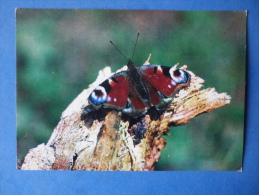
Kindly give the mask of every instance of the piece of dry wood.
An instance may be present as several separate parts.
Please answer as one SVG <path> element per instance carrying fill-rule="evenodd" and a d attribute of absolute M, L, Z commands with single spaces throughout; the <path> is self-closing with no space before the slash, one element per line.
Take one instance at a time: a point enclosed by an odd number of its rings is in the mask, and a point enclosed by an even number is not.
<path fill-rule="evenodd" d="M 147 114 L 133 124 L 127 121 L 121 119 L 122 113 L 114 110 L 109 112 L 106 116 L 104 120 L 94 120 L 91 127 L 81 120 L 81 114 L 83 110 L 88 104 L 87 99 L 91 92 L 98 84 L 111 75 L 109 66 L 100 72 L 96 82 L 90 85 L 89 89 L 83 91 L 67 108 L 62 114 L 61 119 L 57 126 L 54 130 L 47 144 L 41 144 L 37 147 L 30 150 L 26 156 L 21 167 L 22 170 L 110 170 L 133 171 L 149 171 L 154 170 L 154 165 L 159 159 L 161 153 L 167 141 L 160 136 L 167 134 L 170 125 L 184 125 L 192 118 L 202 113 L 208 112 L 214 109 L 230 103 L 230 97 L 225 93 L 218 94 L 214 88 L 200 89 L 204 80 L 196 76 L 190 71 L 191 78 L 191 82 L 189 87 L 180 91 L 175 97 L 173 101 L 166 111 L 158 118 L 154 119 Z M 136 138 L 135 132 L 139 131 L 146 132 L 142 138 Z M 182 70 L 188 67 L 183 65 Z"/>

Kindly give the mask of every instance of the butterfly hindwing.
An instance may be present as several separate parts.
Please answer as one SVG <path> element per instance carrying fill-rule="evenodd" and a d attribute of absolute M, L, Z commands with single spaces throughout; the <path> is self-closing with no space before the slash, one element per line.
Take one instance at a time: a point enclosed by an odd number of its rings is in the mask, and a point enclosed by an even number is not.
<path fill-rule="evenodd" d="M 127 114 L 134 117 L 135 118 L 146 113 L 146 112 L 149 107 L 141 98 L 136 90 L 136 88 L 132 86 L 131 86 L 129 94 L 128 99 L 127 105 L 122 111 Z"/>

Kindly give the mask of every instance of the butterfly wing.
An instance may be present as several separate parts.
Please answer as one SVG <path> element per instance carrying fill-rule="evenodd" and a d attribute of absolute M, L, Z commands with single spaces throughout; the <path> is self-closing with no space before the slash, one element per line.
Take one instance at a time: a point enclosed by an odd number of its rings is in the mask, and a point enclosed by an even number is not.
<path fill-rule="evenodd" d="M 142 115 L 147 112 L 147 110 L 150 106 L 143 100 L 141 98 L 136 90 L 137 89 L 133 86 L 131 86 L 130 90 L 126 107 L 122 110 L 125 113 L 135 118 L 136 118 Z"/>
<path fill-rule="evenodd" d="M 142 65 L 139 69 L 142 74 L 144 79 L 153 87 L 156 89 L 158 93 L 162 98 L 158 104 L 154 104 L 154 106 L 160 106 L 164 107 L 170 103 L 176 93 L 177 93 L 184 87 L 188 86 L 190 82 L 190 76 L 186 71 L 179 69 L 174 68 L 176 67 L 171 67 L 156 65 Z M 151 93 L 151 101 L 154 99 L 157 99 L 157 95 L 155 93 Z"/>
<path fill-rule="evenodd" d="M 116 74 L 115 74 L 108 79 L 103 82 L 98 86 L 94 89 L 94 90 L 90 95 L 89 99 L 92 103 L 94 105 L 99 108 L 101 105 L 106 108 L 115 108 L 119 110 L 123 109 L 126 106 L 129 93 L 130 89 L 130 86 L 128 76 L 126 71 L 123 71 Z"/>
<path fill-rule="evenodd" d="M 141 99 L 135 89 L 134 86 L 131 86 L 127 71 L 122 71 L 114 75 L 100 84 L 100 85 L 96 87 L 92 93 L 90 94 L 89 99 L 96 109 L 100 107 L 116 109 L 117 110 L 121 110 L 125 113 L 131 116 L 136 117 L 142 114 L 147 111 L 147 106 L 145 102 L 141 100 Z"/>

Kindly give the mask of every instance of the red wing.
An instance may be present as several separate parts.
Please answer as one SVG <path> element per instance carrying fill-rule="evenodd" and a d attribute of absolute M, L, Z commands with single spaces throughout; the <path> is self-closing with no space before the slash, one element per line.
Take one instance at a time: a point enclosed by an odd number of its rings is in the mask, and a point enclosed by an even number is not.
<path fill-rule="evenodd" d="M 102 83 L 91 93 L 90 98 L 90 99 L 93 103 L 94 104 L 98 106 L 102 104 L 105 106 L 103 107 L 121 109 L 125 107 L 126 106 L 129 93 L 130 86 L 129 85 L 129 81 L 128 77 L 127 72 L 123 71 L 116 74 L 106 80 Z"/>
<path fill-rule="evenodd" d="M 188 86 L 190 81 L 189 74 L 182 70 L 176 69 L 174 67 L 170 67 L 155 65 L 144 65 L 140 67 L 140 70 L 145 80 L 149 83 L 157 90 L 163 95 L 167 97 L 171 97 L 180 90 L 183 86 Z"/>

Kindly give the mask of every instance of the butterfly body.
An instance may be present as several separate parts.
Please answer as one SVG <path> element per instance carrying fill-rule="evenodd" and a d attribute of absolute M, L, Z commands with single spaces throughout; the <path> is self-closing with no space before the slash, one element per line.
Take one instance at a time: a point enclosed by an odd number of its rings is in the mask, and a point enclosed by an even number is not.
<path fill-rule="evenodd" d="M 88 115 L 93 111 L 103 108 L 108 108 L 115 109 L 135 118 L 144 115 L 150 107 L 154 106 L 158 110 L 165 109 L 171 102 L 176 93 L 183 88 L 189 86 L 191 78 L 188 72 L 174 67 L 170 67 L 157 65 L 143 65 L 139 67 L 136 67 L 133 62 L 129 59 L 127 64 L 128 70 L 117 73 L 106 80 L 94 89 L 89 98 L 90 105 L 84 110 Z"/>

